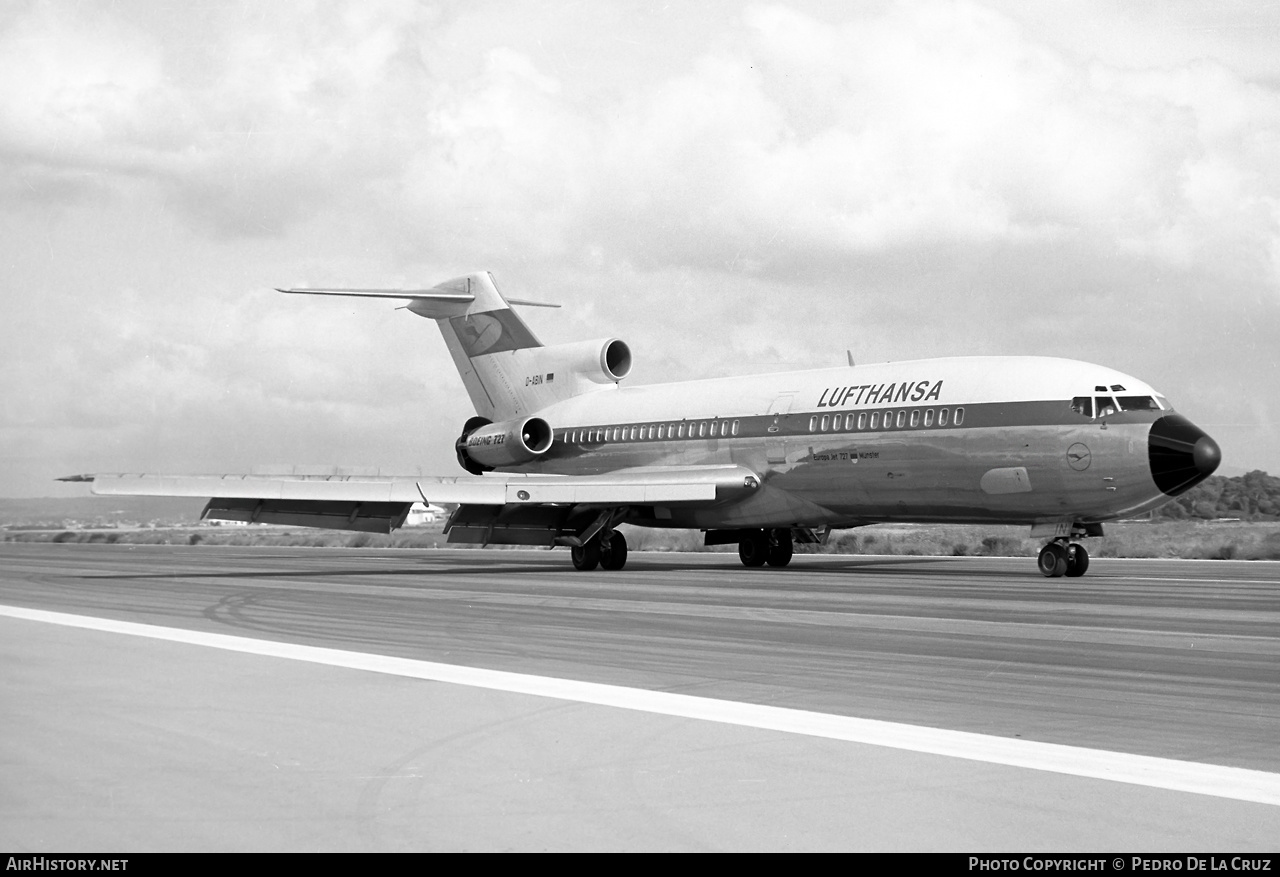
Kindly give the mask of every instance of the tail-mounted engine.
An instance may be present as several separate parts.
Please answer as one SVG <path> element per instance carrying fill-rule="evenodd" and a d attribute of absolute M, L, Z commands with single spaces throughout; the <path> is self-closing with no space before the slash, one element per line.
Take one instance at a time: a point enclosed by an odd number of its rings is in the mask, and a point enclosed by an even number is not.
<path fill-rule="evenodd" d="M 605 383 L 616 382 L 624 378 L 629 374 L 632 364 L 632 357 L 631 352 L 627 344 L 619 339 L 609 339 L 600 347 L 598 352 L 599 382 Z"/>
<path fill-rule="evenodd" d="M 495 423 L 478 416 L 469 419 L 464 426 L 462 434 L 454 444 L 459 463 L 468 473 L 479 474 L 503 466 L 508 466 L 530 461 L 549 450 L 553 441 L 553 430 L 546 421 L 538 417 L 530 417 Z"/>
<path fill-rule="evenodd" d="M 557 374 L 564 373 L 598 384 L 616 383 L 629 375 L 632 365 L 632 354 L 627 344 L 620 339 L 610 338 L 562 344 L 537 349 L 533 354 L 546 370 Z"/>

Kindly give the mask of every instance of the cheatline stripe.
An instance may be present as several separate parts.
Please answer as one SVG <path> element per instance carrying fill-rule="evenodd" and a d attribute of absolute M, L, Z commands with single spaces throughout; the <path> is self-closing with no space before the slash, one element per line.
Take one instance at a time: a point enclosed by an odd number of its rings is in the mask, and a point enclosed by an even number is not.
<path fill-rule="evenodd" d="M 591 704 L 852 742 L 957 758 L 1280 806 L 1280 774 L 1246 769 L 1046 743 L 640 689 L 277 642 L 0 605 L 0 616 L 209 647 L 223 650 Z"/>

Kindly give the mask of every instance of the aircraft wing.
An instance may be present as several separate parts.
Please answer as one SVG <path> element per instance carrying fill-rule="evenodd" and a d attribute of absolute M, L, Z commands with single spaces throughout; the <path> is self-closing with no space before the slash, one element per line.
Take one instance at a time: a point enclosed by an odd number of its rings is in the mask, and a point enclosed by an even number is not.
<path fill-rule="evenodd" d="M 760 479 L 750 469 L 733 465 L 624 469 L 601 475 L 579 476 L 496 474 L 451 477 L 312 475 L 259 476 L 255 475 L 199 475 L 103 474 L 70 476 L 59 480 L 90 482 L 93 494 L 103 495 L 211 497 L 203 515 L 210 518 L 387 533 L 403 524 L 411 505 L 416 502 L 496 507 L 614 507 L 630 505 L 667 505 L 675 503 L 718 503 L 745 496 L 758 488 Z"/>

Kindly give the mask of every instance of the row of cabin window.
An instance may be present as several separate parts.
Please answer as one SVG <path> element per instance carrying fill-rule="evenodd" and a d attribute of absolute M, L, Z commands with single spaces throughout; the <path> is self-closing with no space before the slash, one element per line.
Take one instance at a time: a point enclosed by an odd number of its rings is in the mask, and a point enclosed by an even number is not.
<path fill-rule="evenodd" d="M 562 435 L 563 440 L 572 443 L 589 443 L 717 437 L 738 436 L 740 424 L 739 420 L 729 421 L 725 420 L 619 426 L 565 430 Z"/>
<path fill-rule="evenodd" d="M 814 415 L 809 419 L 809 432 L 828 432 L 901 428 L 933 427 L 935 423 L 935 412 L 932 408 L 907 410 L 863 411 L 841 415 Z M 950 425 L 959 426 L 963 424 L 965 412 L 963 407 L 957 407 L 952 420 L 949 408 L 937 409 L 937 426 L 944 427 Z"/>

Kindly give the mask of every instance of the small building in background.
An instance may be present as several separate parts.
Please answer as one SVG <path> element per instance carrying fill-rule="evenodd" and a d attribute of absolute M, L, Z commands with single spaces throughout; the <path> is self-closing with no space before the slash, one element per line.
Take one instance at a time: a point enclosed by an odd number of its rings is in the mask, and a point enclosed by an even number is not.
<path fill-rule="evenodd" d="M 406 527 L 430 525 L 441 521 L 448 515 L 448 510 L 443 507 L 432 504 L 414 503 L 411 508 L 404 524 Z"/>

